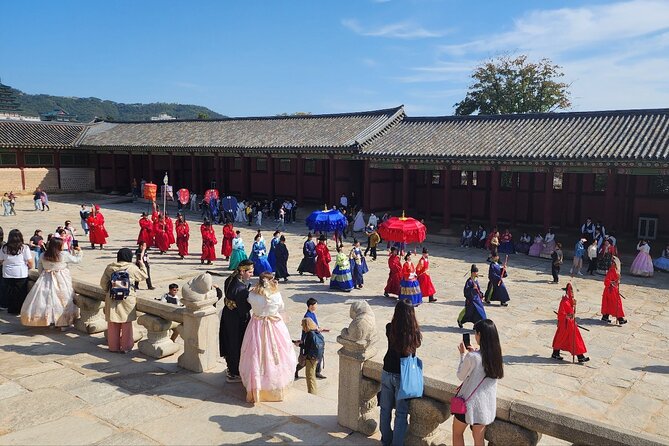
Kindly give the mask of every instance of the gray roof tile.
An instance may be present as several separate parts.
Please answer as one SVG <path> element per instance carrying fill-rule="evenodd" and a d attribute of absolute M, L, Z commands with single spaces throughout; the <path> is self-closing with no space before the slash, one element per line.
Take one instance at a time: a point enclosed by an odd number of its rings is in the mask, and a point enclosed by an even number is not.
<path fill-rule="evenodd" d="M 0 148 L 27 148 L 58 149 L 76 147 L 82 135 L 86 128 L 85 124 L 53 122 L 0 120 Z"/>

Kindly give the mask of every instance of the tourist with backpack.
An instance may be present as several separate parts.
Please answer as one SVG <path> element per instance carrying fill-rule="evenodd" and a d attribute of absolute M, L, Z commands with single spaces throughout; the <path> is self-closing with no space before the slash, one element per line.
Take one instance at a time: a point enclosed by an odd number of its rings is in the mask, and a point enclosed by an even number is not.
<path fill-rule="evenodd" d="M 132 349 L 134 343 L 132 323 L 137 317 L 136 312 L 136 294 L 132 283 L 146 280 L 148 276 L 143 263 L 136 265 L 133 261 L 133 252 L 127 248 L 121 248 L 117 254 L 117 261 L 112 263 L 107 266 L 100 280 L 100 286 L 106 293 L 104 310 L 106 320 L 108 324 L 108 334 L 107 339 L 110 352 L 124 353 Z"/>
<path fill-rule="evenodd" d="M 319 362 L 323 359 L 325 344 L 324 338 L 315 322 L 309 317 L 305 317 L 302 321 L 303 341 L 300 346 L 300 355 L 305 358 L 306 376 L 308 393 L 317 394 L 316 372 Z"/>

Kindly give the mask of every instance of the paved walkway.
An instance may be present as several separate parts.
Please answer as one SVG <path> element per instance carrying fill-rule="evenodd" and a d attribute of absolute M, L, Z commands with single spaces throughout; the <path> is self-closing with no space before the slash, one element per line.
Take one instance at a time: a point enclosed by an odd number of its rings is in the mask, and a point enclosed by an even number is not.
<path fill-rule="evenodd" d="M 101 337 L 22 328 L 15 320 L 3 323 L 0 341 L 0 434 L 0 443 L 34 443 L 46 433 L 63 432 L 64 443 L 193 443 L 302 441 L 308 444 L 349 441 L 359 445 L 365 438 L 336 426 L 337 360 L 335 336 L 349 321 L 347 305 L 362 298 L 374 308 L 379 330 L 391 319 L 394 301 L 381 296 L 387 275 L 386 252 L 382 250 L 376 262 L 371 261 L 364 289 L 347 294 L 330 292 L 313 277 L 293 275 L 281 289 L 287 305 L 286 319 L 293 338 L 299 337 L 299 322 L 309 296 L 318 298 L 320 325 L 333 329 L 327 339 L 325 371 L 329 379 L 319 382 L 319 397 L 304 393 L 305 381 L 301 379 L 284 403 L 266 403 L 252 407 L 243 402 L 242 386 L 225 384 L 221 370 L 197 375 L 177 369 L 175 356 L 154 362 L 137 352 L 124 356 L 107 353 Z M 550 278 L 549 261 L 517 255 L 510 257 L 507 283 L 512 299 L 507 309 L 494 305 L 486 309 L 500 330 L 505 358 L 505 377 L 500 383 L 500 395 L 520 398 L 588 418 L 638 431 L 668 436 L 663 426 L 669 422 L 669 353 L 665 328 L 669 323 L 669 275 L 660 273 L 648 280 L 623 275 L 624 304 L 630 323 L 624 326 L 606 326 L 598 322 L 602 276 L 574 278 L 580 323 L 591 330 L 583 333 L 592 361 L 585 365 L 552 362 L 549 356 L 561 286 L 547 284 Z M 484 251 L 428 243 L 432 256 L 432 274 L 440 302 L 422 305 L 416 310 L 425 338 L 419 353 L 424 361 L 427 375 L 456 383 L 457 345 L 463 331 L 454 322 L 463 304 L 462 287 L 470 264 L 475 262 L 485 271 Z M 111 237 L 105 251 L 85 249 L 85 263 L 72 267 L 74 277 L 97 284 L 105 264 L 114 259 L 117 248 L 133 245 L 138 231 L 137 218 L 146 205 L 126 203 L 106 204 L 101 203 Z M 11 227 L 19 227 L 27 238 L 38 225 L 47 233 L 69 218 L 78 226 L 78 201 L 84 197 L 53 196 L 51 212 L 31 212 L 28 200 L 18 201 L 19 216 L 0 219 L 6 234 Z M 155 297 L 174 281 L 181 283 L 207 269 L 223 273 L 228 262 L 218 261 L 211 267 L 199 265 L 199 255 L 179 261 L 175 251 L 162 256 L 152 255 L 152 275 L 158 291 L 140 291 L 140 296 Z M 299 262 L 306 228 L 300 223 L 286 226 L 292 272 Z M 191 223 L 191 251 L 198 255 L 201 240 L 198 223 Z M 248 250 L 256 228 L 242 227 L 243 236 Z M 269 242 L 273 222 L 265 220 L 264 237 Z M 82 435 L 65 440 L 75 425 Z"/>

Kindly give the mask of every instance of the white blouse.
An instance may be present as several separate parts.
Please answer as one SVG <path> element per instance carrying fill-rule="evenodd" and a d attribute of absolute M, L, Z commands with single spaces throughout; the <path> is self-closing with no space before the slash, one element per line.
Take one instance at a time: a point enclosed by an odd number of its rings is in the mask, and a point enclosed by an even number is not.
<path fill-rule="evenodd" d="M 496 415 L 496 399 L 497 379 L 485 377 L 485 371 L 482 364 L 481 354 L 478 351 L 462 354 L 459 366 L 457 372 L 457 378 L 463 381 L 462 387 L 458 394 L 464 399 L 471 398 L 466 402 L 467 410 L 465 417 L 466 423 L 470 425 L 477 424 L 487 425 L 492 423 L 495 419 Z"/>
<path fill-rule="evenodd" d="M 644 252 L 648 255 L 650 251 L 650 247 L 647 243 L 642 245 L 640 241 L 637 246 L 637 250 L 640 251 Z"/>
<path fill-rule="evenodd" d="M 248 301 L 252 308 L 252 312 L 254 316 L 262 317 L 267 316 L 279 316 L 279 312 L 284 309 L 284 303 L 281 294 L 277 292 L 267 297 L 263 296 L 252 291 L 249 294 Z"/>

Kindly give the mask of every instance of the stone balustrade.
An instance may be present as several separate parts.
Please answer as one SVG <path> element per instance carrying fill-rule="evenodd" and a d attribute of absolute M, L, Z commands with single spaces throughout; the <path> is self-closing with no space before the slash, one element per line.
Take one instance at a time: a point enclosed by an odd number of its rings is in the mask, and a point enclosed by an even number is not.
<path fill-rule="evenodd" d="M 170 337 L 170 331 L 176 331 L 182 338 L 184 342 L 183 352 L 178 359 L 179 366 L 192 371 L 201 372 L 214 368 L 219 358 L 218 335 L 219 320 L 215 306 L 216 299 L 207 298 L 195 301 L 183 300 L 184 308 L 152 299 L 137 297 L 138 319 L 135 323 L 142 326 L 148 331 L 145 340 L 140 329 L 133 330 L 140 351 L 148 356 L 156 358 L 166 357 L 179 351 L 179 347 Z M 74 326 L 78 331 L 89 334 L 106 332 L 107 324 L 104 314 L 105 293 L 99 286 L 73 279 L 72 283 L 75 293 L 75 303 L 81 312 Z M 29 277 L 33 283 L 39 275 L 36 270 L 32 270 Z"/>
<path fill-rule="evenodd" d="M 529 402 L 498 397 L 496 420 L 486 428 L 485 436 L 491 446 L 513 445 L 518 446 L 535 446 L 544 434 L 576 445 L 637 446 L 657 446 L 666 444 L 661 438 L 581 418 Z M 351 310 L 352 321 L 349 327 L 344 329 L 336 341 L 343 346 L 338 352 L 339 362 L 338 424 L 366 435 L 373 435 L 378 429 L 379 412 L 376 406 L 376 394 L 380 388 L 383 364 L 380 360 L 377 331 L 372 310 L 366 302 L 355 302 Z M 409 427 L 405 441 L 407 445 L 434 445 L 451 444 L 451 438 L 441 438 L 437 427 L 450 417 L 450 400 L 455 394 L 458 385 L 431 378 L 427 373 L 424 379 L 424 393 L 422 398 L 410 400 Z"/>

